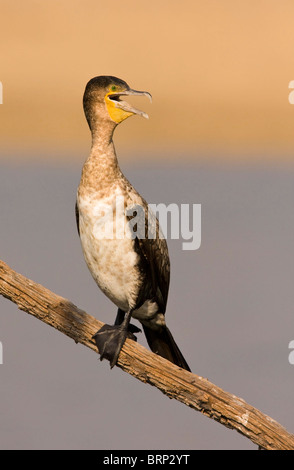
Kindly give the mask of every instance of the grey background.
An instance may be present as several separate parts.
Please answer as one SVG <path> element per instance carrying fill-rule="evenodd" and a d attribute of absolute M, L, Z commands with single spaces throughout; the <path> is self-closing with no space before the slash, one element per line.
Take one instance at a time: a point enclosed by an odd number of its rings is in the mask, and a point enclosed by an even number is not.
<path fill-rule="evenodd" d="M 199 157 L 198 163 L 175 166 L 166 162 L 161 166 L 154 163 L 121 164 L 124 172 L 149 203 L 200 203 L 202 207 L 202 244 L 198 251 L 182 251 L 181 240 L 169 240 L 172 271 L 167 314 L 167 322 L 193 371 L 246 401 L 278 421 L 294 433 L 293 400 L 294 366 L 289 364 L 289 341 L 294 339 L 293 316 L 293 274 L 294 197 L 293 166 L 215 165 L 204 164 Z M 257 449 L 246 438 L 174 400 L 170 400 L 153 387 L 141 383 L 117 368 L 110 371 L 108 361 L 99 362 L 99 356 L 25 313 L 18 310 L 15 305 L 0 297 L 0 340 L 3 346 L 3 363 L 0 367 L 0 449 Z M 74 213 L 75 196 L 83 161 L 77 166 L 0 163 L 0 258 L 17 271 L 72 301 L 81 308 L 105 322 L 114 321 L 116 309 L 97 288 L 84 262 L 76 229 Z M 142 333 L 138 340 L 146 346 Z M 147 155 L 141 157 L 141 162 L 148 161 Z"/>

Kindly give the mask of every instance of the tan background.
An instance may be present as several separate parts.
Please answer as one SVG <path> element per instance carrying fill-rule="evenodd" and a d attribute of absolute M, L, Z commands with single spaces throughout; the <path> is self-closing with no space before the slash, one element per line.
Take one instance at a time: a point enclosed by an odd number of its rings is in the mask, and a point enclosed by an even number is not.
<path fill-rule="evenodd" d="M 149 90 L 153 96 L 153 105 L 143 99 L 140 104 L 151 116 L 149 122 L 134 118 L 117 131 L 117 141 L 125 157 L 138 154 L 143 148 L 158 158 L 173 154 L 174 159 L 182 155 L 182 150 L 188 158 L 210 158 L 241 160 L 293 160 L 294 128 L 294 107 L 288 103 L 289 83 L 294 77 L 293 45 L 294 41 L 294 2 L 285 0 L 278 2 L 271 0 L 248 1 L 232 0 L 185 1 L 165 0 L 146 2 L 134 0 L 117 1 L 82 0 L 60 1 L 15 0 L 0 2 L 1 23 L 0 40 L 0 79 L 3 84 L 3 104 L 0 108 L 1 157 L 16 155 L 43 159 L 78 158 L 88 150 L 89 135 L 81 106 L 81 98 L 86 82 L 95 75 L 112 74 L 124 79 L 134 88 Z"/>

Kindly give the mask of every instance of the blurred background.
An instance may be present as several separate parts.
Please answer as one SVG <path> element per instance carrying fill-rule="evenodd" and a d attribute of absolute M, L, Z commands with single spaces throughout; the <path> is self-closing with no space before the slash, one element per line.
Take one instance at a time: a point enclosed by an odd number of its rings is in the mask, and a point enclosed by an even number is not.
<path fill-rule="evenodd" d="M 202 244 L 198 251 L 182 251 L 182 240 L 168 240 L 172 267 L 167 322 L 193 371 L 250 403 L 294 432 L 293 401 L 294 366 L 288 362 L 288 343 L 294 339 L 293 316 L 293 234 L 294 106 L 289 103 L 289 82 L 294 79 L 293 42 L 294 2 L 224 0 L 139 2 L 134 0 L 103 2 L 99 0 L 1 0 L 0 5 L 2 23 L 0 33 L 0 80 L 3 86 L 3 102 L 0 106 L 0 258 L 16 270 L 72 301 L 81 308 L 105 322 L 113 321 L 117 310 L 99 291 L 86 268 L 75 226 L 74 205 L 81 169 L 90 149 L 90 134 L 82 110 L 82 96 L 87 80 L 98 75 L 114 75 L 125 80 L 132 88 L 149 91 L 153 97 L 153 104 L 142 98 L 138 106 L 149 114 L 149 121 L 136 117 L 129 119 L 116 130 L 115 143 L 122 171 L 149 203 L 196 203 L 202 205 Z M 16 308 L 12 303 L 0 297 L 0 338 L 3 348 L 3 362 L 0 366 L 0 449 L 257 449 L 250 441 L 163 395 L 157 390 L 142 384 L 118 369 L 110 371 L 108 362 L 99 362 L 98 356 Z M 138 341 L 146 344 L 142 334 Z"/>

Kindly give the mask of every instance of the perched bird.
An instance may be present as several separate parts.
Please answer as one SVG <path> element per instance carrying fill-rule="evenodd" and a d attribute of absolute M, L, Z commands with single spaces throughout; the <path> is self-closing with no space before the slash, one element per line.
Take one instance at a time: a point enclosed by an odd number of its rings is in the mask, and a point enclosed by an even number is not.
<path fill-rule="evenodd" d="M 132 90 L 125 81 L 111 76 L 99 76 L 92 79 L 87 83 L 83 98 L 84 111 L 92 136 L 92 144 L 90 154 L 83 167 L 77 194 L 76 209 L 77 226 L 86 263 L 94 279 L 101 290 L 118 308 L 117 316 L 114 325 L 104 325 L 94 336 L 101 359 L 108 358 L 112 367 L 116 364 L 120 351 L 127 337 L 137 340 L 134 333 L 142 331 L 130 322 L 132 316 L 141 322 L 148 343 L 152 351 L 185 369 L 190 370 L 166 325 L 165 316 L 170 277 L 170 264 L 166 240 L 161 234 L 158 222 L 154 214 L 150 213 L 147 203 L 133 187 L 120 170 L 113 142 L 113 134 L 116 126 L 130 116 L 137 114 L 147 118 L 147 114 L 135 108 L 124 100 L 125 96 L 135 95 L 151 97 L 150 93 Z M 138 230 L 143 226 L 144 236 L 138 236 Z M 142 219 L 134 217 L 134 212 L 143 214 Z M 147 227 L 151 228 L 152 236 L 148 236 Z M 117 201 L 120 201 L 122 210 L 118 210 Z M 131 225 L 135 218 L 137 227 Z"/>

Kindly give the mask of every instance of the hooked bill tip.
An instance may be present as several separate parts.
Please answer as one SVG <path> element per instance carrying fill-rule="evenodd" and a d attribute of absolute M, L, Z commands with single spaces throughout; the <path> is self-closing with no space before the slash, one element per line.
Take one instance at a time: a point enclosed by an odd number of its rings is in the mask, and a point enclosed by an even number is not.
<path fill-rule="evenodd" d="M 148 93 L 146 93 L 151 103 L 152 103 L 152 95 L 151 94 L 147 92 Z"/>

